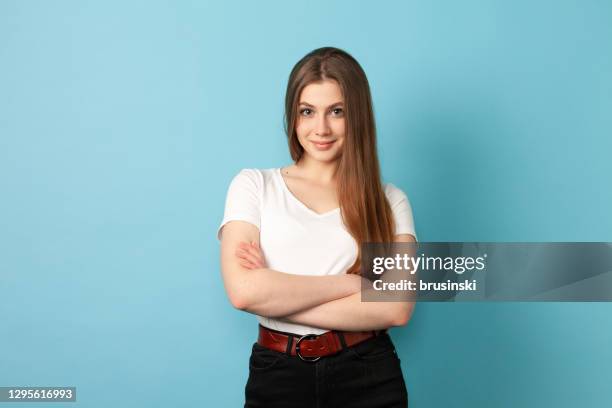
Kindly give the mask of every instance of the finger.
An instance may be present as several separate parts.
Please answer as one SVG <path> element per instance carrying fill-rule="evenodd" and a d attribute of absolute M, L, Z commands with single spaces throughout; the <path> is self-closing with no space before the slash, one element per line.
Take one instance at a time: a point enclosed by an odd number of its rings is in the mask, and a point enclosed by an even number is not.
<path fill-rule="evenodd" d="M 265 264 L 265 259 L 262 252 L 259 250 L 251 246 L 250 246 L 247 248 L 244 249 L 253 256 L 257 258 L 261 263 Z"/>
<path fill-rule="evenodd" d="M 254 240 L 249 243 L 243 242 L 239 242 L 239 247 L 236 252 L 243 251 L 243 253 L 248 253 L 258 261 L 255 261 L 251 258 L 249 258 L 251 262 L 253 262 L 260 267 L 265 267 L 266 265 L 265 257 L 259 248 L 252 247 Z"/>
<path fill-rule="evenodd" d="M 242 259 L 247 259 L 249 258 L 249 254 L 245 251 L 240 249 L 237 249 L 235 253 L 236 256 Z"/>
<path fill-rule="evenodd" d="M 257 242 L 253 242 L 251 243 L 251 247 L 250 249 L 263 261 L 261 262 L 265 262 L 265 259 L 263 253 L 260 248 Z"/>
<path fill-rule="evenodd" d="M 257 267 L 256 263 L 254 263 L 252 259 L 246 254 L 242 252 L 238 252 L 240 253 L 237 253 L 239 263 L 244 266 L 250 268 L 248 269 L 253 269 Z"/>
<path fill-rule="evenodd" d="M 243 252 L 242 255 L 243 257 L 253 264 L 258 267 L 265 267 L 265 263 L 262 259 L 251 252 Z"/>
<path fill-rule="evenodd" d="M 251 247 L 249 243 L 243 242 L 239 242 L 238 247 L 239 248 L 244 250 L 248 250 Z"/>
<path fill-rule="evenodd" d="M 248 251 L 261 260 L 261 262 L 265 263 L 265 258 L 259 246 L 259 243 L 255 241 L 252 241 L 248 243 L 242 242 L 241 243 L 240 247 L 247 251 Z"/>
<path fill-rule="evenodd" d="M 238 252 L 237 251 L 236 256 L 240 259 L 248 259 L 244 253 Z"/>
<path fill-rule="evenodd" d="M 249 262 L 250 262 L 259 268 L 263 268 L 266 266 L 265 261 L 262 261 L 261 259 L 250 254 L 250 255 L 248 258 Z"/>
<path fill-rule="evenodd" d="M 247 261 L 243 260 L 241 260 L 240 263 L 240 265 L 248 269 L 256 269 L 256 266 Z"/>
<path fill-rule="evenodd" d="M 256 263 L 250 262 L 246 260 L 242 261 L 245 262 L 248 266 L 249 269 L 258 269 L 263 267 L 263 266 Z"/>
<path fill-rule="evenodd" d="M 239 257 L 244 259 L 248 261 L 253 264 L 257 264 L 259 263 L 259 259 L 255 256 L 249 252 L 240 249 L 236 252 Z"/>
<path fill-rule="evenodd" d="M 265 258 L 258 242 L 253 242 L 252 241 L 251 246 L 254 250 L 265 263 Z"/>
<path fill-rule="evenodd" d="M 245 257 L 244 255 L 238 255 L 239 259 L 239 262 L 245 262 L 249 264 L 253 269 L 260 268 L 264 268 L 265 266 L 265 264 L 263 264 L 257 260 Z"/>

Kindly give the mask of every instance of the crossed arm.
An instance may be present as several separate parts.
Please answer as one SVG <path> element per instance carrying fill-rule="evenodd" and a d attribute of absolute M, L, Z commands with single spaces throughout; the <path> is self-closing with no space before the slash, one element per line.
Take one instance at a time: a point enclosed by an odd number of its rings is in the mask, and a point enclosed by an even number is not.
<path fill-rule="evenodd" d="M 221 246 L 221 262 L 223 278 L 226 291 L 233 306 L 241 310 L 290 322 L 328 329 L 355 331 L 364 330 L 372 330 L 404 325 L 410 320 L 415 302 L 361 302 L 361 288 L 362 278 L 357 275 L 307 276 L 284 273 L 267 268 L 259 247 L 259 230 L 251 224 L 239 221 L 231 221 L 223 227 Z M 414 242 L 414 237 L 409 234 L 396 235 L 396 242 Z"/>

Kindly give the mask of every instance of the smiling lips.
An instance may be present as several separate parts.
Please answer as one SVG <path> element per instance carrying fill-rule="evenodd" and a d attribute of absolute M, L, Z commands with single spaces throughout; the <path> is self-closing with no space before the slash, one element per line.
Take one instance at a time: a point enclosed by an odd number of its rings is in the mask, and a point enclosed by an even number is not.
<path fill-rule="evenodd" d="M 328 150 L 332 146 L 335 141 L 334 139 L 333 141 L 323 142 L 318 142 L 312 141 L 313 145 L 319 150 Z"/>

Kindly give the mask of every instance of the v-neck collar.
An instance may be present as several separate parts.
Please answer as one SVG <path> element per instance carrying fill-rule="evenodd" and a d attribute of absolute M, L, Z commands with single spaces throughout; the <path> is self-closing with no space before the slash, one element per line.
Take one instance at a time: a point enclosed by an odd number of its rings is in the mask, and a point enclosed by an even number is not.
<path fill-rule="evenodd" d="M 291 197 L 298 205 L 311 214 L 317 217 L 325 217 L 336 213 L 340 211 L 340 207 L 321 213 L 319 213 L 307 206 L 292 193 L 288 187 L 282 175 L 281 168 L 276 168 L 276 174 L 278 175 L 280 183 L 287 195 Z"/>

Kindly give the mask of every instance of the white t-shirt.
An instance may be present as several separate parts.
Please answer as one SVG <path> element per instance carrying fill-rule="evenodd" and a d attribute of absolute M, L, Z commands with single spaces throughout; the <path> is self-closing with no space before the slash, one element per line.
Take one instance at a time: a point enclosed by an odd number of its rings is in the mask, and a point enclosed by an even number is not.
<path fill-rule="evenodd" d="M 222 227 L 228 222 L 234 220 L 246 221 L 258 227 L 260 234 L 260 247 L 264 255 L 268 268 L 287 273 L 318 276 L 327 275 L 344 274 L 356 259 L 358 250 L 356 242 L 344 226 L 339 208 L 319 214 L 309 208 L 290 192 L 282 176 L 280 167 L 270 169 L 243 169 L 233 178 L 227 193 L 224 216 L 216 234 L 219 240 Z M 393 212 L 397 234 L 412 234 L 416 237 L 411 206 L 404 192 L 390 183 L 385 183 L 384 190 Z M 290 323 L 258 315 L 258 319 L 261 324 L 272 329 L 299 334 L 322 334 L 325 329 Z"/>

